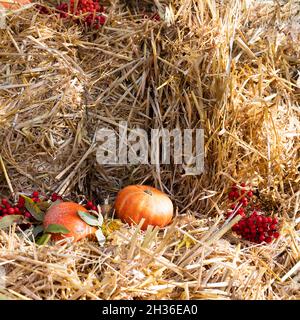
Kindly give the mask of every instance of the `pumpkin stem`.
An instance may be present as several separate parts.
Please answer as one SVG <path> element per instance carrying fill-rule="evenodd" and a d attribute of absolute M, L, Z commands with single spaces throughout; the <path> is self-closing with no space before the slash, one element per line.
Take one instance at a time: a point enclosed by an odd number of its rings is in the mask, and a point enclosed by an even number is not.
<path fill-rule="evenodd" d="M 147 189 L 143 191 L 145 192 L 145 193 L 150 195 L 151 197 L 153 195 L 151 191 Z"/>

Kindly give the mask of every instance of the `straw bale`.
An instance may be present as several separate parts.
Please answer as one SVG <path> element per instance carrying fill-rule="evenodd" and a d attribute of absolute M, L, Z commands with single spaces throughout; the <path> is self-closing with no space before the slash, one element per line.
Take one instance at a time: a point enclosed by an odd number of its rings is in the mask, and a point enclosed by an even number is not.
<path fill-rule="evenodd" d="M 63 22 L 54 14 L 42 15 L 33 7 L 11 13 L 7 18 L 8 29 L 0 30 L 0 137 L 2 166 L 8 174 L 0 176 L 0 196 L 39 189 L 48 194 L 55 191 L 74 201 L 84 195 L 95 198 L 101 205 L 106 198 L 112 203 L 117 191 L 126 184 L 141 183 L 152 184 L 168 193 L 177 207 L 179 215 L 172 226 L 156 234 L 142 247 L 146 235 L 139 231 L 137 239 L 131 241 L 135 228 L 124 227 L 111 233 L 107 246 L 100 248 L 96 243 L 85 241 L 78 243 L 37 248 L 28 235 L 15 228 L 0 234 L 0 265 L 5 266 L 7 289 L 0 289 L 0 294 L 16 299 L 299 299 L 299 256 L 300 108 L 300 34 L 299 1 L 225 1 L 207 0 L 135 1 L 105 1 L 109 9 L 107 24 L 98 31 L 86 30 L 84 26 Z M 118 121 L 127 121 L 130 128 L 164 128 L 168 129 L 203 128 L 205 133 L 205 172 L 197 176 L 184 175 L 183 165 L 162 165 L 158 168 L 152 165 L 102 166 L 96 163 L 95 131 L 105 127 L 117 130 Z M 255 185 L 260 191 L 260 200 L 266 212 L 279 216 L 282 222 L 282 237 L 270 246 L 259 246 L 237 239 L 229 232 L 219 238 L 211 238 L 214 228 L 221 228 L 226 202 L 226 194 L 231 183 L 244 181 Z M 156 9 L 166 17 L 159 22 L 145 18 L 145 11 L 152 15 Z"/>

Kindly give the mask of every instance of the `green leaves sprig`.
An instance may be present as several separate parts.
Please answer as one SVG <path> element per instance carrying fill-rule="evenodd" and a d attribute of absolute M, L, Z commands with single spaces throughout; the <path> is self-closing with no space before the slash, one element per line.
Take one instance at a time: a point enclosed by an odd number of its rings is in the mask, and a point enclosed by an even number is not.
<path fill-rule="evenodd" d="M 44 214 L 38 205 L 30 198 L 22 194 L 20 195 L 25 201 L 25 206 L 26 208 L 34 218 L 38 221 L 42 222 L 44 218 Z"/>
<path fill-rule="evenodd" d="M 106 239 L 102 231 L 103 220 L 104 220 L 102 215 L 99 212 L 98 217 L 98 218 L 86 212 L 82 211 L 78 211 L 78 214 L 81 219 L 86 223 L 91 226 L 98 227 L 98 229 L 95 233 L 97 239 L 101 247 L 102 246 L 103 246 L 106 240 Z"/>

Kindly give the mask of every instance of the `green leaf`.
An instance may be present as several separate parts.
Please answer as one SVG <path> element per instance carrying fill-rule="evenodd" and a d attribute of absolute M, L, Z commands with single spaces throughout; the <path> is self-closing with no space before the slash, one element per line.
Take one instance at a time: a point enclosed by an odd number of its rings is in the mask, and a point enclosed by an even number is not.
<path fill-rule="evenodd" d="M 96 236 L 100 246 L 103 246 L 105 244 L 106 240 L 105 236 L 103 234 L 101 229 L 98 229 L 95 233 Z"/>
<path fill-rule="evenodd" d="M 66 234 L 70 233 L 70 231 L 62 225 L 58 224 L 50 224 L 45 230 L 44 232 L 47 233 L 59 233 Z"/>
<path fill-rule="evenodd" d="M 47 201 L 40 201 L 42 202 L 37 202 L 36 205 L 43 211 L 45 211 L 49 209 L 51 205 L 52 204 Z"/>
<path fill-rule="evenodd" d="M 20 195 L 25 201 L 25 206 L 26 208 L 37 221 L 43 221 L 44 215 L 43 213 L 36 203 L 30 198 L 24 195 Z"/>
<path fill-rule="evenodd" d="M 0 229 L 4 229 L 9 227 L 15 223 L 19 222 L 23 220 L 23 216 L 21 215 L 6 215 L 8 216 L 4 216 L 0 221 Z"/>
<path fill-rule="evenodd" d="M 36 244 L 40 245 L 44 245 L 48 243 L 51 238 L 51 234 L 44 234 L 37 240 Z"/>
<path fill-rule="evenodd" d="M 97 218 L 97 217 L 94 216 L 86 212 L 80 211 L 77 212 L 80 218 L 89 225 L 92 226 L 99 226 L 97 227 L 101 226 Z"/>

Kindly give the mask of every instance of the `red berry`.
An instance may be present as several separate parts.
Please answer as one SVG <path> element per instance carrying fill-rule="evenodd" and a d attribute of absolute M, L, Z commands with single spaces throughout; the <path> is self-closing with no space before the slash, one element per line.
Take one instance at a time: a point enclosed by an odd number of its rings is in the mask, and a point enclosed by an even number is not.
<path fill-rule="evenodd" d="M 27 210 L 24 215 L 26 218 L 31 218 L 31 215 Z"/>
<path fill-rule="evenodd" d="M 273 237 L 275 238 L 279 238 L 280 235 L 279 232 L 274 232 Z"/>
<path fill-rule="evenodd" d="M 247 197 L 246 199 L 245 197 L 241 199 L 241 202 L 242 206 L 246 207 L 248 204 L 248 202 Z"/>
<path fill-rule="evenodd" d="M 245 183 L 241 183 L 241 187 L 245 188 L 246 186 L 246 184 Z"/>
<path fill-rule="evenodd" d="M 276 226 L 277 225 L 273 224 L 272 225 L 271 224 L 269 228 L 271 229 L 269 230 L 276 230 Z"/>
<path fill-rule="evenodd" d="M 5 209 L 2 210 L 3 214 L 3 215 L 7 215 L 8 211 L 9 210 L 5 208 Z"/>
<path fill-rule="evenodd" d="M 253 197 L 253 192 L 252 191 L 248 191 L 247 195 L 249 196 L 247 197 L 251 197 L 249 198 Z"/>
<path fill-rule="evenodd" d="M 20 196 L 18 200 L 18 203 L 23 204 L 25 204 L 25 199 L 24 198 Z"/>
<path fill-rule="evenodd" d="M 233 200 L 235 196 L 235 192 L 233 191 L 231 191 L 228 196 L 230 200 Z"/>
<path fill-rule="evenodd" d="M 102 15 L 101 14 L 99 21 L 100 25 L 104 25 L 106 21 L 106 17 Z"/>
<path fill-rule="evenodd" d="M 97 207 L 94 205 L 93 207 L 92 205 L 92 210 L 97 211 Z"/>
<path fill-rule="evenodd" d="M 266 224 L 268 220 L 267 219 L 267 218 L 263 216 L 261 217 L 262 219 L 262 223 L 265 224 Z"/>
<path fill-rule="evenodd" d="M 272 224 L 277 224 L 278 223 L 278 219 L 277 218 L 273 218 Z"/>
<path fill-rule="evenodd" d="M 235 224 L 232 228 L 232 230 L 236 232 L 237 230 L 238 232 L 239 228 L 237 224 Z"/>
<path fill-rule="evenodd" d="M 243 208 L 240 208 L 237 212 L 239 215 L 244 216 L 245 216 L 245 213 Z"/>
<path fill-rule="evenodd" d="M 53 193 L 51 196 L 51 201 L 53 202 L 57 201 L 58 197 L 58 194 L 57 193 Z"/>
<path fill-rule="evenodd" d="M 262 223 L 263 220 L 261 216 L 257 216 L 257 220 L 256 220 L 258 224 Z"/>
<path fill-rule="evenodd" d="M 266 218 L 268 223 L 272 223 L 273 219 L 271 217 L 267 217 L 269 218 Z"/>
<path fill-rule="evenodd" d="M 271 243 L 272 242 L 272 238 L 270 237 L 268 237 L 264 240 L 268 243 Z"/>
<path fill-rule="evenodd" d="M 38 198 L 39 197 L 39 193 L 36 191 L 35 190 L 32 194 L 33 199 L 34 198 Z"/>
<path fill-rule="evenodd" d="M 239 198 L 239 193 L 240 192 L 236 191 L 234 193 L 234 198 L 237 198 L 235 199 Z"/>
<path fill-rule="evenodd" d="M 8 200 L 5 198 L 2 199 L 2 203 L 5 207 L 6 204 L 8 204 Z"/>
<path fill-rule="evenodd" d="M 92 208 L 93 206 L 93 202 L 92 201 L 88 201 L 86 205 L 88 208 Z"/>
<path fill-rule="evenodd" d="M 15 214 L 20 214 L 20 209 L 17 207 L 15 207 L 14 210 Z"/>
<path fill-rule="evenodd" d="M 256 225 L 254 220 L 253 219 L 251 220 L 249 219 L 248 225 L 252 228 L 256 228 Z"/>
<path fill-rule="evenodd" d="M 13 215 L 15 212 L 14 208 L 9 208 L 8 210 L 8 214 Z"/>

